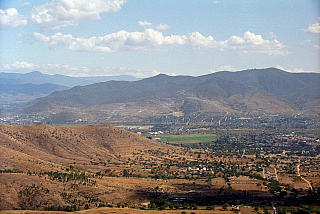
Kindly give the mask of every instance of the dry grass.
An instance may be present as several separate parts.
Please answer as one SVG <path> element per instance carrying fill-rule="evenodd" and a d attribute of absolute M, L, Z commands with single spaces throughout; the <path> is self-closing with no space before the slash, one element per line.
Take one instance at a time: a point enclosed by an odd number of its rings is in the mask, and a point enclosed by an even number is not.
<path fill-rule="evenodd" d="M 212 196 L 223 197 L 237 195 L 236 200 L 241 200 L 242 191 L 246 190 L 252 195 L 269 197 L 271 196 L 266 187 L 262 185 L 240 183 L 228 185 L 224 179 L 220 177 L 214 178 L 209 181 L 205 178 L 194 179 L 171 179 L 167 180 L 148 178 L 153 170 L 166 175 L 177 173 L 182 176 L 186 175 L 199 176 L 197 171 L 188 172 L 186 167 L 180 169 L 179 164 L 185 161 L 198 161 L 198 150 L 194 149 L 189 150 L 156 142 L 116 127 L 105 125 L 70 127 L 41 125 L 33 126 L 16 126 L 0 125 L 0 170 L 20 170 L 20 173 L 0 173 L 0 209 L 11 209 L 23 207 L 27 209 L 43 209 L 54 205 L 65 206 L 77 203 L 83 211 L 77 213 L 181 213 L 181 210 L 147 211 L 125 208 L 105 208 L 95 209 L 100 203 L 114 206 L 118 203 L 126 203 L 131 206 L 140 206 L 149 204 L 151 196 L 158 194 L 173 195 L 202 200 Z M 255 156 L 248 155 L 248 160 L 234 156 L 224 157 L 212 157 L 202 154 L 200 158 L 208 158 L 208 162 L 230 162 L 243 164 Z M 48 175 L 40 175 L 41 172 L 55 172 L 68 174 L 75 173 L 85 175 L 85 180 L 68 180 L 64 178 L 53 178 Z M 279 176 L 279 182 L 289 184 L 297 189 L 301 188 L 308 189 L 307 183 L 296 181 L 284 174 Z M 256 180 L 243 176 L 233 178 L 234 181 L 250 182 Z M 216 211 L 198 210 L 194 213 L 229 213 L 229 211 L 220 211 L 218 207 Z M 0 213 L 48 213 L 50 212 L 16 211 L 1 211 Z M 140 177 L 123 177 L 124 170 Z M 319 179 L 307 176 L 307 180 L 313 180 L 315 184 L 319 184 Z M 83 210 L 86 204 L 90 205 L 91 210 Z M 240 208 L 244 209 L 243 213 L 249 213 L 250 208 Z M 167 168 L 168 163 L 172 163 L 172 167 Z M 273 167 L 267 170 L 273 171 Z M 188 209 L 186 213 L 192 213 Z"/>

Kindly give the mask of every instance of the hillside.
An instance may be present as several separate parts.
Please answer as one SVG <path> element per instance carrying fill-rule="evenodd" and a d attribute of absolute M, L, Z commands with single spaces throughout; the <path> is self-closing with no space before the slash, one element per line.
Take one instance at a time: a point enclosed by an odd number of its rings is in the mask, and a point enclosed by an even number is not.
<path fill-rule="evenodd" d="M 18 84 L 13 81 L 6 80 L 2 79 L 0 79 L 0 94 L 1 100 L 0 104 L 3 105 L 8 105 L 17 103 L 26 102 L 33 100 L 37 98 L 46 96 L 52 93 L 52 92 L 64 90 L 68 89 L 68 87 L 49 83 L 41 84 L 31 84 L 33 83 Z"/>
<path fill-rule="evenodd" d="M 66 205 L 71 203 L 61 194 L 73 190 L 89 197 L 98 196 L 102 191 L 106 193 L 101 197 L 107 201 L 108 197 L 115 198 L 124 193 L 123 198 L 125 200 L 129 190 L 118 190 L 117 192 L 113 191 L 118 188 L 116 183 L 106 185 L 107 180 L 100 180 L 100 184 L 96 184 L 95 177 L 96 173 L 109 173 L 111 177 L 121 175 L 124 169 L 134 169 L 139 173 L 143 173 L 141 166 L 129 165 L 124 164 L 129 160 L 133 160 L 136 154 L 143 155 L 147 158 L 154 158 L 160 160 L 163 158 L 145 154 L 147 150 L 158 150 L 165 151 L 171 147 L 164 144 L 158 143 L 133 133 L 109 125 L 105 125 L 70 127 L 63 127 L 42 125 L 32 126 L 11 126 L 0 124 L 0 190 L 3 194 L 0 195 L 0 209 L 11 209 L 20 207 L 26 209 L 42 209 L 47 206 L 56 205 Z M 33 194 L 24 192 L 29 190 Z M 82 196 L 77 198 L 83 200 Z M 70 181 L 66 180 L 66 175 Z M 51 177 L 55 175 L 59 177 Z"/>
<path fill-rule="evenodd" d="M 119 128 L 108 125 L 66 127 L 42 125 L 28 126 L 11 126 L 0 124 L 1 158 L 7 157 L 9 153 L 14 153 L 17 155 L 29 156 L 38 159 L 39 161 L 52 162 L 58 164 L 70 164 L 76 162 L 77 164 L 86 163 L 92 161 L 99 161 L 101 159 L 112 161 L 121 161 L 126 160 L 126 155 L 138 150 L 143 150 L 149 147 L 156 148 L 164 148 L 163 144 L 160 144 L 146 138 Z M 1 167 L 3 168 L 4 166 L 20 170 L 25 170 L 26 168 L 19 165 L 19 161 L 16 159 L 8 165 L 3 162 Z M 41 171 L 42 167 L 41 165 L 38 166 L 32 166 L 33 170 L 37 170 Z"/>
<path fill-rule="evenodd" d="M 320 74 L 312 73 L 290 73 L 274 68 L 267 69 L 257 69 L 234 72 L 220 72 L 198 77 L 182 76 L 167 76 L 162 74 L 157 76 L 133 82 L 119 81 L 112 81 L 83 86 L 79 86 L 60 92 L 55 92 L 48 96 L 29 103 L 21 112 L 26 114 L 45 113 L 50 112 L 54 115 L 64 112 L 82 115 L 86 118 L 90 118 L 92 123 L 97 122 L 97 117 L 107 119 L 119 114 L 125 117 L 143 117 L 172 115 L 189 116 L 196 113 L 202 113 L 211 114 L 224 112 L 237 113 L 282 113 L 289 114 L 296 113 L 317 114 L 318 112 Z"/>
<path fill-rule="evenodd" d="M 44 74 L 38 71 L 22 74 L 20 73 L 8 73 L 0 72 L 0 80 L 1 84 L 6 83 L 25 84 L 27 83 L 38 84 L 36 85 L 49 83 L 58 85 L 62 85 L 68 87 L 68 88 L 80 85 L 86 85 L 101 82 L 105 82 L 113 80 L 122 81 L 135 81 L 139 79 L 129 75 L 111 76 L 98 76 L 78 77 L 74 77 L 58 74 L 52 75 Z"/>
<path fill-rule="evenodd" d="M 316 168 L 309 169 L 310 164 L 318 161 L 317 156 L 290 155 L 284 154 L 278 159 L 273 159 L 274 155 L 279 153 L 279 138 L 274 138 L 277 142 L 264 138 L 273 136 L 272 132 L 268 132 L 261 138 L 262 131 L 249 132 L 245 130 L 217 130 L 216 134 L 211 134 L 210 141 L 196 144 L 192 144 L 199 130 L 183 132 L 185 142 L 179 141 L 185 148 L 164 143 L 155 142 L 144 137 L 109 125 L 73 126 L 53 126 L 43 125 L 21 126 L 12 126 L 0 124 L 0 211 L 13 210 L 30 210 L 69 211 L 86 210 L 90 214 L 92 209 L 108 206 L 108 209 L 102 208 L 99 213 L 108 213 L 116 207 L 126 207 L 122 213 L 130 212 L 129 208 L 143 207 L 154 202 L 161 208 L 157 200 L 166 199 L 169 204 L 165 205 L 164 209 L 172 209 L 177 200 L 182 204 L 188 203 L 187 208 L 178 204 L 174 212 L 181 213 L 181 209 L 188 210 L 192 204 L 200 206 L 202 210 L 209 206 L 215 205 L 220 206 L 227 202 L 231 205 L 242 204 L 260 204 L 272 200 L 276 197 L 280 204 L 292 202 L 296 207 L 298 203 L 314 204 L 318 197 L 308 193 L 310 185 L 306 180 L 311 181 L 316 189 L 320 184 Z M 284 147 L 280 145 L 280 151 L 295 152 L 302 143 L 295 141 L 287 141 Z M 281 184 L 277 190 L 273 189 L 274 182 L 266 178 L 273 169 L 276 174 L 276 178 Z M 301 153 L 307 150 L 317 155 L 317 150 L 314 146 L 305 144 L 304 148 L 298 149 Z M 296 180 L 291 173 L 295 173 L 295 169 L 304 176 L 305 180 Z M 238 142 L 228 141 L 236 136 L 240 137 Z M 171 135 L 159 135 L 163 139 L 168 139 Z M 259 156 L 255 153 L 258 147 L 262 151 Z M 278 195 L 286 187 L 286 194 Z M 224 133 L 228 133 L 229 138 L 220 136 Z M 292 198 L 292 193 L 296 191 L 297 197 Z M 292 167 L 292 160 L 299 165 Z M 249 141 L 255 138 L 255 142 Z"/>

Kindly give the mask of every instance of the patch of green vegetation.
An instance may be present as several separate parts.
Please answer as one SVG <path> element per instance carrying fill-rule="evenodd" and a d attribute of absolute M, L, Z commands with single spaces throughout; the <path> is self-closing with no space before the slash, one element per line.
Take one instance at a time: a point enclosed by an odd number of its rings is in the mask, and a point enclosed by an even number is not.
<path fill-rule="evenodd" d="M 176 142 L 189 141 L 193 141 L 208 142 L 216 139 L 217 137 L 217 135 L 215 134 L 193 134 L 189 135 L 167 135 L 159 137 L 162 139 L 159 141 L 164 142 Z"/>

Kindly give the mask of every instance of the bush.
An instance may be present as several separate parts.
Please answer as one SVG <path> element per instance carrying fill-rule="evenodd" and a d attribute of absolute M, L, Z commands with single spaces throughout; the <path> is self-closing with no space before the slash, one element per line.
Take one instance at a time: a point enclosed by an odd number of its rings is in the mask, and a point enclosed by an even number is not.
<path fill-rule="evenodd" d="M 159 209 L 162 210 L 166 210 L 167 206 L 165 205 L 161 205 Z"/>
<path fill-rule="evenodd" d="M 151 209 L 156 209 L 157 208 L 156 204 L 152 203 L 147 206 Z"/>

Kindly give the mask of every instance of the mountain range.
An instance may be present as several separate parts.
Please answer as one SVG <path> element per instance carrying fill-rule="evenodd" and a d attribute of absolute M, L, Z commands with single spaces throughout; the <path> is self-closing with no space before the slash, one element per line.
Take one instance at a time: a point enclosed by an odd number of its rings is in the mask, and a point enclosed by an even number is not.
<path fill-rule="evenodd" d="M 125 81 L 135 81 L 140 79 L 128 75 L 112 76 L 102 76 L 80 77 L 74 77 L 57 74 L 53 75 L 44 74 L 38 71 L 23 74 L 19 73 L 0 73 L 0 92 L 1 104 L 8 104 L 24 102 L 33 100 L 33 99 L 46 96 L 56 91 L 65 90 L 71 88 L 75 86 L 83 85 L 87 85 L 100 82 L 104 82 L 112 80 Z"/>
<path fill-rule="evenodd" d="M 286 113 L 290 114 L 295 112 L 313 114 L 317 114 L 319 109 L 320 92 L 319 87 L 320 74 L 314 73 L 290 73 L 274 68 L 256 69 L 233 72 L 219 72 L 197 77 L 185 76 L 168 76 L 163 74 L 133 82 L 125 81 L 111 81 L 82 86 L 77 86 L 67 90 L 55 92 L 46 97 L 37 99 L 29 103 L 21 112 L 25 114 L 48 113 L 56 116 L 65 117 L 72 114 L 74 118 L 86 117 L 94 120 L 98 118 L 106 120 L 115 115 L 129 117 L 136 116 L 140 117 L 166 115 L 182 116 L 191 115 L 195 113 L 215 113 L 219 112 L 242 113 Z"/>

